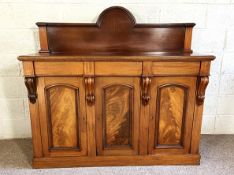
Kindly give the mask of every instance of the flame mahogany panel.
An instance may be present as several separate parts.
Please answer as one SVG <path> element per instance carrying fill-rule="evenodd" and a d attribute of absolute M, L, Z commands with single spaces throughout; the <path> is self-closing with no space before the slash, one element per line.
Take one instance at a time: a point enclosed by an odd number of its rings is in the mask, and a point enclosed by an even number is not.
<path fill-rule="evenodd" d="M 105 147 L 120 146 L 131 146 L 131 134 L 132 104 L 133 99 L 132 92 L 132 87 L 127 86 L 123 85 L 110 85 L 112 86 L 104 87 L 104 106 L 103 110 L 104 116 L 103 124 L 104 128 L 104 139 Z"/>
<path fill-rule="evenodd" d="M 48 48 L 48 52 L 55 53 L 106 53 L 131 52 L 135 53 L 144 52 L 183 52 L 181 51 L 191 52 L 187 46 L 192 36 L 186 38 L 186 42 L 185 43 L 186 29 L 191 28 L 196 24 L 191 23 L 177 24 L 137 24 L 133 15 L 126 9 L 122 7 L 110 7 L 100 14 L 96 24 L 80 23 L 36 23 L 41 28 L 46 27 L 46 34 L 41 35 L 41 37 L 46 36 L 48 47 L 42 48 L 43 51 Z"/>
<path fill-rule="evenodd" d="M 136 77 L 97 77 L 96 80 L 95 96 L 96 98 L 95 104 L 96 108 L 95 113 L 96 111 L 96 131 L 97 151 L 97 155 L 111 156 L 130 155 L 138 155 L 139 129 L 139 125 L 140 103 L 140 78 Z"/>
<path fill-rule="evenodd" d="M 78 102 L 78 89 L 75 88 L 70 86 L 64 85 L 58 85 L 47 88 L 46 87 L 47 98 L 48 112 L 48 116 L 50 133 L 49 144 L 51 149 L 66 148 L 72 148 L 79 149 L 78 126 L 77 106 Z"/>
<path fill-rule="evenodd" d="M 194 110 L 196 90 L 197 78 L 195 77 L 179 77 L 173 76 L 171 77 L 153 77 L 151 87 L 150 114 L 151 116 L 149 124 L 149 145 L 148 143 L 149 154 L 168 153 L 189 153 L 191 144 L 190 141 L 191 137 L 192 125 L 194 114 Z"/>
<path fill-rule="evenodd" d="M 158 91 L 158 103 L 157 108 L 159 111 L 157 128 L 158 130 L 158 137 L 156 141 L 156 146 L 166 145 L 169 146 L 182 146 L 182 138 L 183 120 L 185 117 L 187 98 L 187 88 L 183 86 L 179 85 L 176 85 L 171 84 L 160 87 Z"/>

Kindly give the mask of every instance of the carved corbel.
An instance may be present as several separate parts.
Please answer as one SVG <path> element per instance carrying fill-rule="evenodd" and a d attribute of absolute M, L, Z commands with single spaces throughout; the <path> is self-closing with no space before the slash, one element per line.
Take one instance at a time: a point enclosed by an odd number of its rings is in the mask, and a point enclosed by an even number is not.
<path fill-rule="evenodd" d="M 142 77 L 142 101 L 143 105 L 147 105 L 150 99 L 150 94 L 149 94 L 150 92 L 149 91 L 151 82 L 151 78 L 149 77 Z"/>
<path fill-rule="evenodd" d="M 27 88 L 29 101 L 34 104 L 35 103 L 37 98 L 36 85 L 36 78 L 34 77 L 25 77 L 25 84 Z"/>
<path fill-rule="evenodd" d="M 197 101 L 198 105 L 202 105 L 204 103 L 205 95 L 205 91 L 207 86 L 209 82 L 209 77 L 207 76 L 203 76 L 199 77 L 198 87 L 197 96 Z"/>
<path fill-rule="evenodd" d="M 94 78 L 92 77 L 87 77 L 85 78 L 85 82 L 86 92 L 87 90 L 86 95 L 86 99 L 89 105 L 90 103 L 91 105 L 95 102 L 94 87 Z"/>

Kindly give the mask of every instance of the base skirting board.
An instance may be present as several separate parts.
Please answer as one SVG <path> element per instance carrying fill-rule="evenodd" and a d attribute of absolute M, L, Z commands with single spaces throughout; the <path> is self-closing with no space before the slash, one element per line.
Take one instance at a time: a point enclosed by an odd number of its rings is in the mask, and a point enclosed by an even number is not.
<path fill-rule="evenodd" d="M 169 155 L 165 155 L 143 156 L 107 156 L 85 157 L 58 157 L 38 158 L 34 158 L 33 161 L 33 168 L 49 168 L 70 167 L 82 167 L 87 166 L 85 167 L 94 166 L 132 166 L 153 165 L 199 165 L 200 163 L 200 155 L 198 154 L 175 155 L 171 155 L 167 154 Z"/>

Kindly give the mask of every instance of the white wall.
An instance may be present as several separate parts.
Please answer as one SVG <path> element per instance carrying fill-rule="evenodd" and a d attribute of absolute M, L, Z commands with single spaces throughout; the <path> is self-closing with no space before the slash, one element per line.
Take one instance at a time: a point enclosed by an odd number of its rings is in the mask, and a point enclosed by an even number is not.
<path fill-rule="evenodd" d="M 234 0 L 119 0 L 104 0 L 100 1 L 90 0 L 0 0 L 0 100 L 0 139 L 6 138 L 27 137 L 31 136 L 26 89 L 25 90 L 22 74 L 21 64 L 16 59 L 17 55 L 32 53 L 37 52 L 38 48 L 38 31 L 35 25 L 37 21 L 60 22 L 95 22 L 100 12 L 107 7 L 114 5 L 120 5 L 129 9 L 136 18 L 137 22 L 157 23 L 160 22 L 193 22 L 197 23 L 194 31 L 193 40 L 193 50 L 196 52 L 202 52 L 216 55 L 217 59 L 212 64 L 211 77 L 206 96 L 202 133 L 217 134 L 234 134 Z"/>

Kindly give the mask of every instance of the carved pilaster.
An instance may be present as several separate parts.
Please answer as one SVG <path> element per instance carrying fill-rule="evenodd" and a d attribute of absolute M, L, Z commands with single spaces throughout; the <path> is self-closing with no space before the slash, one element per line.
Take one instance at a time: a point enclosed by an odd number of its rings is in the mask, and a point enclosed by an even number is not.
<path fill-rule="evenodd" d="M 149 77 L 143 77 L 142 80 L 142 101 L 143 105 L 147 105 L 150 99 L 149 88 L 150 90 L 151 78 Z"/>
<path fill-rule="evenodd" d="M 199 76 L 198 82 L 198 86 L 197 97 L 197 101 L 198 105 L 202 105 L 204 103 L 205 95 L 205 91 L 207 86 L 209 82 L 209 77 L 207 76 L 201 76 L 200 78 Z"/>
<path fill-rule="evenodd" d="M 27 88 L 29 101 L 32 103 L 35 103 L 37 98 L 36 87 L 36 78 L 34 77 L 25 77 L 25 84 Z"/>
<path fill-rule="evenodd" d="M 94 89 L 94 78 L 92 77 L 86 77 L 85 79 L 86 95 L 86 99 L 89 105 L 90 103 L 90 105 L 94 104 L 95 100 Z"/>

